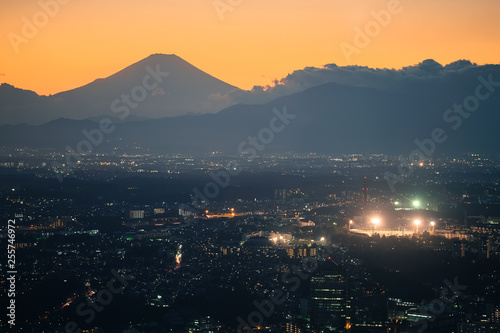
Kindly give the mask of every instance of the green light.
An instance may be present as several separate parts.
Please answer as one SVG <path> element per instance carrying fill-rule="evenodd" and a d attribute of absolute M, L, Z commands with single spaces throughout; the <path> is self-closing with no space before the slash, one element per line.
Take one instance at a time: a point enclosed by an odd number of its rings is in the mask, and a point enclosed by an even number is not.
<path fill-rule="evenodd" d="M 413 204 L 415 207 L 419 207 L 420 206 L 420 202 L 418 201 L 414 201 Z"/>

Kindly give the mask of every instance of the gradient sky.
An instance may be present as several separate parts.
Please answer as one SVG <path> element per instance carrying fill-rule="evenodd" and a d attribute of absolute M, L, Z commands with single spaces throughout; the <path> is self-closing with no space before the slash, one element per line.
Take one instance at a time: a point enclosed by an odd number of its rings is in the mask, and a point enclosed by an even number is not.
<path fill-rule="evenodd" d="M 391 22 L 348 62 L 340 47 L 341 42 L 353 44 L 356 27 L 363 28 L 374 19 L 369 12 L 386 9 L 391 0 L 244 0 L 231 11 L 225 12 L 222 21 L 214 8 L 214 0 L 68 0 L 48 22 L 15 51 L 9 40 L 9 32 L 22 36 L 23 16 L 33 23 L 33 16 L 42 10 L 37 0 L 3 1 L 0 5 L 0 82 L 6 82 L 20 88 L 33 90 L 40 94 L 51 94 L 75 88 L 112 74 L 154 53 L 176 54 L 200 69 L 226 82 L 248 90 L 254 85 L 265 85 L 283 77 L 294 70 L 310 66 L 321 66 L 328 63 L 393 68 L 413 65 L 431 57 L 443 65 L 459 59 L 467 59 L 480 64 L 498 64 L 500 52 L 500 24 L 498 20 L 500 0 L 401 0 L 402 12 L 391 17 Z M 237 3 L 237 0 L 219 0 L 220 3 Z M 47 3 L 55 0 L 40 0 Z"/>

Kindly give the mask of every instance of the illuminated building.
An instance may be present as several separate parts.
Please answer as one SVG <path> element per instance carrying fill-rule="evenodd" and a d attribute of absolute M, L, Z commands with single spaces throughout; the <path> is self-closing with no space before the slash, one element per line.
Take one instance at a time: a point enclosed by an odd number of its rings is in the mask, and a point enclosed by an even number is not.
<path fill-rule="evenodd" d="M 165 209 L 163 208 L 155 208 L 153 212 L 154 212 L 155 215 L 159 214 L 163 214 L 165 213 Z"/>
<path fill-rule="evenodd" d="M 285 326 L 285 332 L 288 333 L 303 333 L 303 331 L 300 326 L 295 323 L 291 322 L 287 322 Z"/>
<path fill-rule="evenodd" d="M 193 208 L 186 205 L 180 205 L 178 210 L 179 216 L 188 217 L 194 217 L 199 216 L 199 212 L 198 210 Z"/>
<path fill-rule="evenodd" d="M 316 247 L 311 247 L 299 246 L 297 247 L 288 247 L 286 250 L 288 256 L 292 258 L 298 258 L 313 257 L 317 255 L 317 251 Z"/>
<path fill-rule="evenodd" d="M 129 213 L 130 220 L 131 219 L 140 219 L 144 218 L 145 214 L 144 210 L 131 210 Z"/>
<path fill-rule="evenodd" d="M 314 331 L 318 332 L 339 331 L 345 328 L 346 324 L 347 281 L 345 275 L 341 273 L 341 268 L 336 264 L 332 262 L 327 262 L 319 267 L 317 271 L 311 278 L 311 293 L 310 297 L 309 310 L 311 322 L 311 327 Z"/>
<path fill-rule="evenodd" d="M 287 200 L 287 190 L 285 189 L 276 189 L 274 193 L 274 196 L 275 200 L 282 202 L 286 202 Z"/>
<path fill-rule="evenodd" d="M 387 298 L 385 294 L 385 290 L 377 283 L 363 280 L 354 282 L 350 279 L 349 284 L 348 311 L 347 315 L 351 320 L 352 327 L 379 328 L 385 325 L 387 318 Z"/>
<path fill-rule="evenodd" d="M 182 250 L 182 245 L 179 245 L 175 258 L 176 265 L 175 269 L 179 269 L 181 267 L 182 255 L 181 248 Z"/>
<path fill-rule="evenodd" d="M 300 227 L 311 227 L 315 226 L 315 223 L 311 221 L 306 222 L 300 221 L 299 224 Z"/>

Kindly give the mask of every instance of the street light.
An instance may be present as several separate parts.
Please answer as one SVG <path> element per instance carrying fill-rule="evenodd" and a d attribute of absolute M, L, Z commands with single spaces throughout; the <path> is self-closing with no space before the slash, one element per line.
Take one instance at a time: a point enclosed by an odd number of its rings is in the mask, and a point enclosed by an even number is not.
<path fill-rule="evenodd" d="M 351 225 L 353 222 L 353 220 L 350 220 L 349 222 L 348 229 L 350 232 Z"/>
<path fill-rule="evenodd" d="M 416 232 L 418 235 L 418 228 L 421 222 L 420 220 L 415 220 L 414 222 L 416 226 Z"/>
<path fill-rule="evenodd" d="M 420 206 L 420 202 L 418 201 L 414 201 L 413 204 L 414 207 L 417 208 Z"/>
<path fill-rule="evenodd" d="M 378 218 L 373 218 L 371 221 L 373 225 L 372 232 L 372 236 L 374 235 L 375 227 L 376 225 L 380 223 L 380 219 Z"/>
<path fill-rule="evenodd" d="M 432 221 L 430 223 L 432 227 L 432 231 L 434 234 L 435 230 L 435 223 L 436 222 Z"/>

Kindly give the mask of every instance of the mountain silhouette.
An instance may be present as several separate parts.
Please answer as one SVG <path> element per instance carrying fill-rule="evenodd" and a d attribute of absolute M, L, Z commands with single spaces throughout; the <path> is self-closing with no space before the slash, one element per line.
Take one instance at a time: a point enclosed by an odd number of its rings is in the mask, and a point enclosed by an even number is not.
<path fill-rule="evenodd" d="M 445 121 L 443 116 L 453 105 L 462 103 L 467 96 L 474 94 L 479 81 L 471 80 L 468 85 L 461 85 L 461 89 L 453 90 L 446 86 L 435 86 L 432 95 L 411 91 L 407 93 L 382 91 L 372 88 L 347 86 L 334 83 L 328 83 L 276 99 L 266 104 L 237 104 L 214 114 L 181 116 L 158 119 L 115 123 L 113 132 L 103 135 L 102 142 L 93 147 L 95 152 L 116 151 L 130 152 L 134 151 L 164 153 L 203 153 L 218 151 L 235 155 L 241 153 L 240 145 L 249 141 L 249 136 L 258 137 L 260 132 L 271 127 L 270 122 L 276 115 L 276 110 L 283 112 L 284 108 L 295 117 L 280 131 L 273 134 L 271 139 L 267 136 L 262 153 L 285 152 L 349 153 L 356 152 L 391 153 L 408 155 L 417 147 L 415 141 L 430 139 L 435 128 L 441 128 L 447 136 L 447 142 L 436 144 L 436 152 L 495 152 L 500 136 L 497 126 L 500 121 L 500 89 L 481 102 L 479 108 L 466 119 L 462 119 L 459 127 L 454 129 L 455 122 Z M 79 142 L 87 139 L 81 132 L 99 128 L 98 122 L 87 120 L 77 120 L 59 119 L 40 126 L 12 125 L 0 127 L 0 144 L 10 146 L 50 147 L 63 150 L 68 146 L 75 150 Z M 247 142 L 244 147 L 251 147 Z"/>
<path fill-rule="evenodd" d="M 40 96 L 33 92 L 19 89 L 7 84 L 1 84 L 0 89 L 0 107 L 1 117 L 0 124 L 40 124 L 63 117 L 71 119 L 83 119 L 104 116 L 122 116 L 124 112 L 113 112 L 113 103 L 117 98 L 121 102 L 116 104 L 115 109 L 128 106 L 128 115 L 143 118 L 158 118 L 169 117 L 187 114 L 208 113 L 213 113 L 220 110 L 219 102 L 214 103 L 212 96 L 223 95 L 238 89 L 202 71 L 175 55 L 154 54 L 104 79 L 98 79 L 82 87 L 49 96 Z M 168 76 L 160 75 L 160 83 L 152 77 L 150 71 L 164 73 L 168 73 Z M 129 105 L 122 101 L 122 95 L 129 95 L 131 101 Z M 143 84 L 152 89 L 146 89 Z M 150 78 L 145 81 L 146 75 Z"/>

